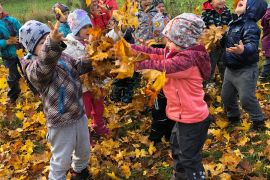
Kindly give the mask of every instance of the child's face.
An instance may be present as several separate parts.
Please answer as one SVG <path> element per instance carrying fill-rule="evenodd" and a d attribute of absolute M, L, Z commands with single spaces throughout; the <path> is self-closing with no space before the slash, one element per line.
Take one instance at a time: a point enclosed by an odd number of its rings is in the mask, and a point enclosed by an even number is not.
<path fill-rule="evenodd" d="M 40 56 L 41 55 L 41 51 L 47 36 L 49 35 L 47 34 L 48 35 L 44 35 L 44 36 L 38 43 L 35 48 L 34 53 L 35 55 Z"/>
<path fill-rule="evenodd" d="M 80 30 L 78 34 L 79 37 L 83 39 L 88 39 L 89 37 L 89 31 L 91 27 L 91 25 L 87 25 L 82 28 Z"/>
<path fill-rule="evenodd" d="M 59 21 L 63 23 L 67 22 L 67 18 L 69 14 L 69 11 L 67 11 L 62 14 L 65 16 L 60 16 L 60 17 Z"/>
<path fill-rule="evenodd" d="M 247 0 L 240 0 L 237 5 L 236 10 L 235 8 L 235 13 L 239 16 L 245 13 L 246 12 L 247 4 Z"/>
<path fill-rule="evenodd" d="M 159 3 L 156 8 L 159 13 L 164 13 L 165 11 L 165 7 L 164 3 Z"/>
<path fill-rule="evenodd" d="M 221 9 L 225 7 L 225 4 L 226 0 L 212 0 L 212 2 L 211 3 L 214 9 Z"/>
<path fill-rule="evenodd" d="M 166 49 L 167 47 L 170 51 L 175 50 L 181 50 L 181 47 L 177 46 L 177 45 L 167 38 L 166 41 Z"/>

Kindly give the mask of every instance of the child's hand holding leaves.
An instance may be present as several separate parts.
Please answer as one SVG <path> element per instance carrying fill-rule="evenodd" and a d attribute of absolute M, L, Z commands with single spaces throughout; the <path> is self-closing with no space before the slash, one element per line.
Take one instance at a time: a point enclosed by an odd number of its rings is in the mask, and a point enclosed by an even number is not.
<path fill-rule="evenodd" d="M 58 29 L 59 29 L 60 23 L 58 20 L 55 25 L 51 24 L 53 23 L 49 21 L 48 23 L 50 30 L 51 28 L 50 37 L 53 41 L 58 43 L 65 40 L 64 37 L 63 33 L 60 33 Z"/>
<path fill-rule="evenodd" d="M 229 53 L 239 54 L 239 55 L 243 53 L 244 51 L 244 45 L 242 41 L 240 41 L 239 44 L 235 44 L 235 46 L 234 47 L 226 48 L 226 51 L 231 52 Z"/>

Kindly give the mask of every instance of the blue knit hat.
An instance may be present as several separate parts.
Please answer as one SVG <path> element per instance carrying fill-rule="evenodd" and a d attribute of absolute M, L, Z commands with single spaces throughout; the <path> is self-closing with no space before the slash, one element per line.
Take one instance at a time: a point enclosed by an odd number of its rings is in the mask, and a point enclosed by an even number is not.
<path fill-rule="evenodd" d="M 29 20 L 31 21 L 27 21 L 19 30 L 19 40 L 23 45 L 30 53 L 34 53 L 34 50 L 39 41 L 47 34 L 50 33 L 50 30 L 48 26 L 47 25 L 35 20 Z"/>
<path fill-rule="evenodd" d="M 92 26 L 91 20 L 90 19 L 86 11 L 85 11 L 81 9 L 77 9 L 73 11 L 73 12 L 69 14 L 68 19 L 67 21 L 73 34 L 73 35 L 77 35 L 80 30 L 85 26 L 87 25 L 91 25 Z"/>

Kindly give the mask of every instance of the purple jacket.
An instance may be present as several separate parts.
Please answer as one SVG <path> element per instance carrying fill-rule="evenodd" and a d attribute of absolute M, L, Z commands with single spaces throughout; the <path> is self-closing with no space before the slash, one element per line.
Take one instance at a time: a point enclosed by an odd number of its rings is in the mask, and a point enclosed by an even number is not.
<path fill-rule="evenodd" d="M 266 12 L 261 21 L 261 22 L 263 29 L 262 46 L 263 55 L 266 57 L 270 57 L 270 8 L 268 8 Z"/>

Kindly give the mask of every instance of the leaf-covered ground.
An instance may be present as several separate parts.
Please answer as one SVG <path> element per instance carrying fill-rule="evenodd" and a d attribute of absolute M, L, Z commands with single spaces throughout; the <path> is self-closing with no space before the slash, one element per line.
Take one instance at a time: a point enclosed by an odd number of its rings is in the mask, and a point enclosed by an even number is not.
<path fill-rule="evenodd" d="M 147 139 L 149 133 L 150 121 L 150 114 L 148 109 L 144 106 L 145 101 L 139 90 L 134 98 L 133 103 L 128 105 L 111 103 L 110 101 L 106 101 L 106 107 L 104 116 L 111 131 L 111 135 L 107 137 L 99 137 L 93 136 L 93 140 L 95 145 L 91 150 L 91 156 L 89 160 L 89 169 L 96 180 L 106 179 L 146 179 L 163 180 L 170 179 L 172 172 L 172 161 L 170 154 L 169 143 L 164 140 L 162 143 L 155 145 Z M 7 72 L 2 65 L 0 68 L 0 179 L 45 179 L 48 174 L 50 154 L 49 145 L 45 140 L 46 134 L 45 118 L 42 112 L 42 106 L 38 97 L 34 97 L 22 80 L 20 84 L 22 91 L 22 95 L 17 102 L 16 106 L 12 107 L 7 103 L 7 89 L 6 76 Z M 250 124 L 246 114 L 243 115 L 243 122 L 236 127 L 230 127 L 223 112 L 218 88 L 211 88 L 207 90 L 207 99 L 209 103 L 211 113 L 214 114 L 216 120 L 213 122 L 209 131 L 209 136 L 205 144 L 203 154 L 204 157 L 203 162 L 209 179 L 270 179 L 270 122 L 265 123 L 269 130 L 258 133 L 249 130 Z M 260 84 L 257 95 L 267 117 L 270 113 L 269 99 L 270 93 L 270 84 Z M 89 119 L 89 130 L 91 123 Z"/>

